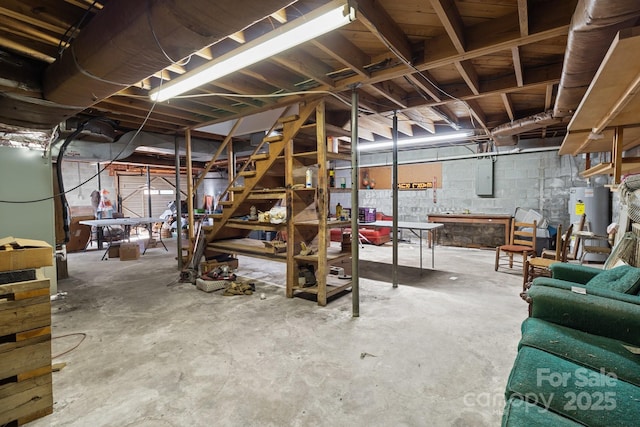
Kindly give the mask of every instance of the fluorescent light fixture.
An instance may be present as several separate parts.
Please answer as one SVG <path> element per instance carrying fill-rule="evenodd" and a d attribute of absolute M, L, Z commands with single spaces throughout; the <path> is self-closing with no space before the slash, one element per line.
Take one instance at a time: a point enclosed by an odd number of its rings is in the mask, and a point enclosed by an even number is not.
<path fill-rule="evenodd" d="M 160 86 L 149 93 L 151 100 L 161 102 L 232 73 L 277 54 L 341 27 L 355 20 L 355 9 L 347 5 L 343 0 L 339 2 L 332 2 L 280 27 L 273 31 L 221 56 L 215 60 L 196 68 L 190 72 Z"/>
<path fill-rule="evenodd" d="M 398 147 L 414 146 L 419 144 L 423 144 L 439 142 L 445 142 L 465 139 L 474 135 L 474 131 L 462 131 L 458 132 L 455 132 L 438 135 L 433 135 L 403 139 L 399 139 L 397 143 Z M 358 151 L 378 151 L 393 148 L 393 140 L 382 141 L 364 144 L 358 144 Z"/>

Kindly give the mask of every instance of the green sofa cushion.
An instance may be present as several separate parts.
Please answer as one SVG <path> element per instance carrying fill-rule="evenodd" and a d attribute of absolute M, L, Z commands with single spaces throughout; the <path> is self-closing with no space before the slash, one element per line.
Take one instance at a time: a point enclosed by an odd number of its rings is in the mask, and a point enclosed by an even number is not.
<path fill-rule="evenodd" d="M 585 425 L 596 427 L 608 427 L 637 425 L 640 415 L 640 388 L 626 382 L 586 368 L 541 350 L 530 347 L 522 347 L 519 351 L 508 381 L 506 391 L 506 400 L 516 397 L 522 398 Z"/>
<path fill-rule="evenodd" d="M 616 294 L 636 301 L 635 303 L 631 303 L 589 294 L 585 295 L 549 286 L 534 285 L 528 292 L 532 300 L 532 317 L 589 333 L 622 341 L 640 347 L 640 303 L 640 297 L 617 293 Z"/>
<path fill-rule="evenodd" d="M 604 367 L 606 371 L 614 374 L 620 379 L 640 387 L 640 355 L 635 355 L 624 347 L 623 342 L 609 338 L 594 335 L 574 329 L 565 327 L 534 318 L 527 318 L 522 325 L 522 338 L 519 344 L 519 349 L 525 346 L 536 348 L 597 371 Z"/>
<path fill-rule="evenodd" d="M 583 426 L 583 425 L 553 412 L 522 399 L 514 397 L 507 401 L 502 420 L 502 427 L 568 427 Z"/>
<path fill-rule="evenodd" d="M 602 269 L 583 265 L 567 263 L 554 263 L 549 268 L 552 273 L 552 278 L 577 283 L 584 284 L 603 271 Z"/>
<path fill-rule="evenodd" d="M 622 265 L 609 270 L 605 270 L 598 274 L 586 283 L 587 288 L 592 287 L 601 288 L 628 294 L 636 294 L 640 286 L 640 268 L 636 268 L 628 265 Z"/>

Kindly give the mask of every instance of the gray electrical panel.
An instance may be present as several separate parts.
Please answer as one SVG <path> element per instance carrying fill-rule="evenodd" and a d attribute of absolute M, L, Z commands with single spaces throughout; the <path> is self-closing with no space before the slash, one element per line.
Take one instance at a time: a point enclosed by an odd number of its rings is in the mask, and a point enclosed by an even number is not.
<path fill-rule="evenodd" d="M 490 158 L 481 158 L 476 160 L 476 196 L 493 196 L 493 160 Z"/>

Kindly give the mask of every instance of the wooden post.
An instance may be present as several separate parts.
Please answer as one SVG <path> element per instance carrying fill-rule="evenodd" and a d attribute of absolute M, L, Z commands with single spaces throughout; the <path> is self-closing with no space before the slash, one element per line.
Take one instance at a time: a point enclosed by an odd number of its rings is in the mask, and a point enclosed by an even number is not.
<path fill-rule="evenodd" d="M 327 244 L 328 230 L 326 225 L 328 210 L 327 162 L 327 149 L 325 119 L 325 102 L 321 101 L 316 108 L 316 127 L 317 149 L 318 172 L 317 181 L 317 197 L 318 233 L 318 263 L 316 275 L 318 289 L 317 300 L 318 304 L 324 306 L 327 302 L 327 276 L 328 272 L 327 263 Z"/>
<path fill-rule="evenodd" d="M 613 166 L 614 170 L 613 175 L 614 177 L 613 184 L 620 184 L 621 180 L 622 168 L 623 137 L 623 128 L 619 125 L 615 130 L 613 142 L 612 157 Z"/>

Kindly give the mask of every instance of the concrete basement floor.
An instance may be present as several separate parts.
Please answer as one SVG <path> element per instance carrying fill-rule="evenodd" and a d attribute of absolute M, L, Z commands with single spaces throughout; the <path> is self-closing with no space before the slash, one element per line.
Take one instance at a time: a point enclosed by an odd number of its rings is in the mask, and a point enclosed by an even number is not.
<path fill-rule="evenodd" d="M 65 298 L 53 302 L 53 356 L 74 347 L 83 338 L 76 333 L 86 334 L 86 339 L 75 349 L 53 360 L 68 365 L 54 375 L 54 413 L 28 426 L 131 426 L 144 427 L 185 426 L 493 426 L 501 424 L 505 385 L 516 355 L 521 323 L 527 316 L 527 306 L 520 298 L 522 277 L 518 268 L 513 273 L 493 272 L 494 250 L 435 247 L 435 270 L 426 270 L 420 275 L 418 241 L 400 243 L 399 288 L 391 288 L 391 243 L 381 247 L 366 245 L 361 251 L 360 317 L 353 318 L 350 292 L 323 307 L 302 298 L 286 299 L 284 288 L 285 264 L 240 256 L 238 275 L 252 278 L 258 289 L 252 296 L 223 297 L 221 292 L 203 293 L 190 284 L 177 282 L 174 240 L 167 241 L 170 252 L 154 247 L 137 261 L 101 260 L 102 250 L 68 254 L 69 278 L 58 282 L 59 291 L 69 293 Z M 430 253 L 425 249 L 425 267 L 430 265 Z"/>

